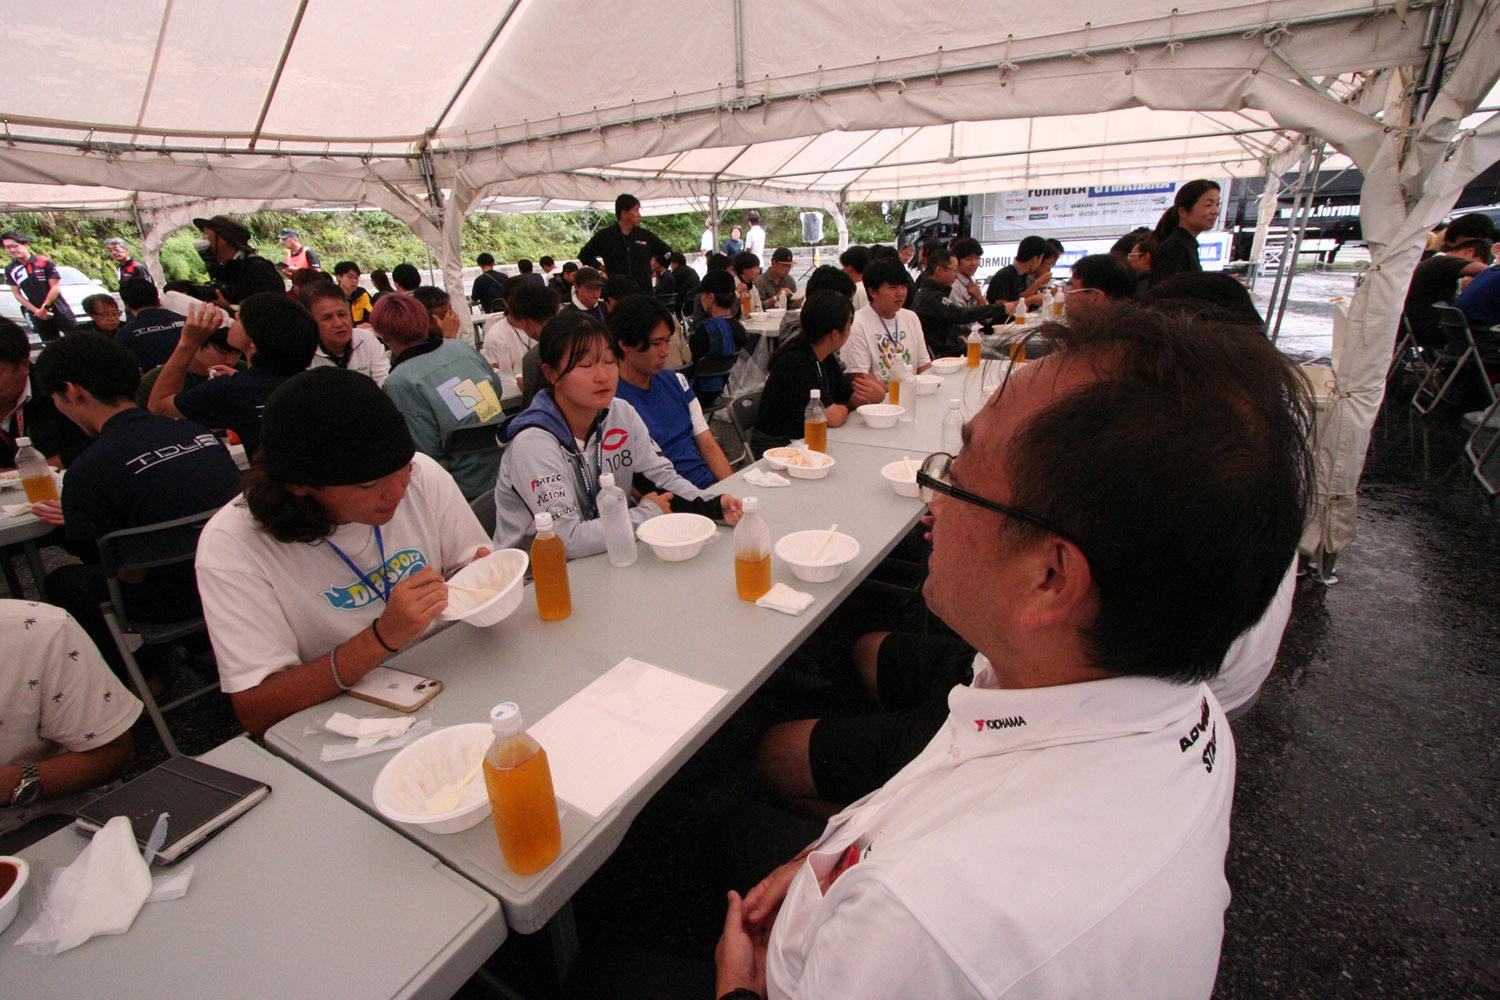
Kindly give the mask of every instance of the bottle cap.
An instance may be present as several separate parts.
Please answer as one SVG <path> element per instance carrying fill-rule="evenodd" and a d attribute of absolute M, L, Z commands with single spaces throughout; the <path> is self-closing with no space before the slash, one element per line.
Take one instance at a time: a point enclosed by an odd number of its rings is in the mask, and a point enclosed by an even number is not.
<path fill-rule="evenodd" d="M 524 721 L 518 705 L 513 702 L 505 702 L 495 706 L 490 713 L 490 723 L 495 736 L 511 736 L 520 733 L 524 727 Z"/>
<path fill-rule="evenodd" d="M 758 499 L 754 497 L 746 497 L 741 499 L 742 512 L 745 514 L 755 513 L 758 509 Z"/>
<path fill-rule="evenodd" d="M 610 473 L 605 473 L 600 476 L 600 486 L 606 488 L 616 486 L 614 474 Z"/>
<path fill-rule="evenodd" d="M 552 516 L 549 512 L 543 511 L 535 514 L 534 519 L 534 526 L 537 533 L 551 531 L 553 527 L 553 521 Z"/>
<path fill-rule="evenodd" d="M 14 439 L 17 447 L 27 447 L 31 445 L 31 438 L 24 436 L 20 436 Z"/>
<path fill-rule="evenodd" d="M 821 390 L 816 388 L 810 390 L 810 398 L 813 399 L 820 400 L 821 396 Z"/>
<path fill-rule="evenodd" d="M 960 399 L 950 399 L 949 404 L 949 408 L 954 410 L 959 409 L 960 405 Z"/>

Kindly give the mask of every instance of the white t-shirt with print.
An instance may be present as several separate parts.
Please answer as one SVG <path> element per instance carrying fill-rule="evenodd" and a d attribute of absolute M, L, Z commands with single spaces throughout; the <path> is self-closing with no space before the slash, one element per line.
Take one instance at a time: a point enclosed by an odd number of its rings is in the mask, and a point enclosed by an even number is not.
<path fill-rule="evenodd" d="M 325 540 L 313 543 L 280 543 L 257 524 L 240 498 L 225 507 L 206 524 L 197 551 L 198 585 L 220 673 L 221 687 L 227 694 L 254 688 L 270 674 L 310 661 L 367 627 L 385 609 L 385 602 L 358 578 Z M 388 583 L 392 585 L 430 565 L 448 577 L 490 542 L 450 475 L 433 460 L 417 452 L 410 485 L 392 520 L 380 529 Z M 329 537 L 361 571 L 383 585 L 375 573 L 381 562 L 373 526 L 355 523 L 339 526 Z"/>
<path fill-rule="evenodd" d="M 34 602 L 0 600 L 0 764 L 38 763 L 66 751 L 85 753 L 105 746 L 129 730 L 139 716 L 143 705 L 112 672 L 85 631 L 61 608 Z M 71 811 L 82 798 L 78 796 L 41 800 L 27 807 L 0 807 L 0 831 L 12 829 L 40 814 Z"/>
<path fill-rule="evenodd" d="M 914 372 L 931 362 L 919 318 L 913 311 L 902 308 L 892 320 L 885 320 L 869 305 L 857 311 L 852 322 L 850 337 L 838 353 L 847 373 L 867 372 L 883 382 L 889 381 L 892 364 L 899 359 Z"/>

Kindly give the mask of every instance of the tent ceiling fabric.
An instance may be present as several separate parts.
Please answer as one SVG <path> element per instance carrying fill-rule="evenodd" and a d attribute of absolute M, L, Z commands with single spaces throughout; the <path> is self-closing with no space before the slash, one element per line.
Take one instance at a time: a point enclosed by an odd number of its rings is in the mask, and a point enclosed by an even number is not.
<path fill-rule="evenodd" d="M 95 188 L 98 197 L 67 196 L 87 209 L 122 210 L 132 191 L 262 200 L 292 206 L 423 202 L 427 191 L 416 157 L 426 151 L 437 186 L 498 209 L 548 198 L 608 205 L 606 187 L 628 183 L 652 210 L 691 204 L 715 179 L 750 202 L 824 204 L 1036 185 L 1058 186 L 1259 173 L 1266 150 L 1299 121 L 1267 106 L 1287 97 L 1265 85 L 1290 81 L 1294 100 L 1343 99 L 1376 69 L 1421 64 L 1425 4 L 1406 1 L 1297 0 L 1116 5 L 1085 0 L 1040 20 L 1032 3 L 957 1 L 930 11 L 890 2 L 867 5 L 855 18 L 839 6 L 663 0 L 650 6 L 650 31 L 634 31 L 623 49 L 610 31 L 577 31 L 576 15 L 561 5 L 520 0 L 485 7 L 435 0 L 416 18 L 408 4 L 372 0 L 355 11 L 302 0 L 242 0 L 234 5 L 157 0 L 131 5 L 81 0 L 61 19 L 54 8 L 30 4 L 12 13 L 0 50 L 27 86 L 13 90 L 0 139 L 0 203 L 16 206 L 26 192 L 3 183 Z M 110 71 L 105 79 L 82 79 L 73 71 L 79 50 Z M 605 10 L 626 29 L 633 7 Z"/>

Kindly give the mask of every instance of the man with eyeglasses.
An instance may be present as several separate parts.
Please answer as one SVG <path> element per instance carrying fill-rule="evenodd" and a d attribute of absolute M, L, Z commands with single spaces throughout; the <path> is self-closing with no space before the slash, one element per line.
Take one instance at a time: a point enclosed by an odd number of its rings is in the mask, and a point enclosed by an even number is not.
<path fill-rule="evenodd" d="M 948 299 L 959 274 L 957 259 L 949 250 L 938 247 L 928 251 L 926 269 L 918 284 L 912 310 L 920 320 L 929 355 L 934 358 L 961 356 L 965 351 L 965 340 L 973 323 L 989 326 L 996 322 L 1004 322 L 1006 315 L 1005 306 L 983 304 L 966 308 L 955 305 Z"/>
<path fill-rule="evenodd" d="M 972 681 L 948 691 L 944 716 L 920 749 L 877 787 L 832 818 L 818 839 L 741 898 L 732 893 L 717 955 L 720 992 L 743 988 L 767 997 L 1208 997 L 1213 989 L 1229 889 L 1223 873 L 1236 762 L 1227 718 L 1203 681 L 1216 673 L 1234 639 L 1257 621 L 1276 593 L 1299 540 L 1311 484 L 1310 403 L 1293 369 L 1263 336 L 1128 306 L 1072 325 L 1046 358 L 1019 367 L 965 426 L 961 454 L 929 456 L 916 478 L 929 509 L 932 549 L 924 592 L 929 608 L 975 649 Z M 798 749 L 806 783 L 780 790 L 829 805 L 821 754 L 843 751 L 808 722 L 790 724 L 762 748 L 772 777 L 789 778 Z M 870 729 L 869 753 L 896 752 Z"/>
<path fill-rule="evenodd" d="M 1066 306 L 1070 321 L 1076 322 L 1085 316 L 1101 310 L 1109 310 L 1129 300 L 1135 294 L 1136 280 L 1129 266 L 1111 254 L 1093 254 L 1081 258 L 1073 265 L 1067 285 Z"/>

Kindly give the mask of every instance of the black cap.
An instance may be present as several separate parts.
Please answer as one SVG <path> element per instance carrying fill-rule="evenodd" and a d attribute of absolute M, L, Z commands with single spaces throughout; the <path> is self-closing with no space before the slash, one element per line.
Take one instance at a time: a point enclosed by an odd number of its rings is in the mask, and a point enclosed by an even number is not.
<path fill-rule="evenodd" d="M 790 249 L 783 247 L 775 250 L 772 256 L 772 262 L 792 262 L 794 258 Z"/>
<path fill-rule="evenodd" d="M 396 405 L 368 375 L 334 367 L 318 367 L 290 377 L 269 396 L 262 415 L 260 460 L 270 481 L 313 488 L 364 483 L 395 473 L 412 460 L 415 448 L 406 423 Z"/>

